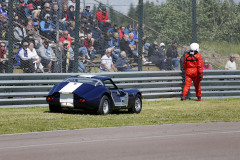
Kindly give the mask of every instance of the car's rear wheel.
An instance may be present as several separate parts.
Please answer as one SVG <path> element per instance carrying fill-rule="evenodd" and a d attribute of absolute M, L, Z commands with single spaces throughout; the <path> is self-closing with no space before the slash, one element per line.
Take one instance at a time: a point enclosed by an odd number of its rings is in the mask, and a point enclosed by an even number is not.
<path fill-rule="evenodd" d="M 61 106 L 57 105 L 50 105 L 49 103 L 49 108 L 50 112 L 52 112 L 57 113 L 62 111 L 62 110 Z"/>
<path fill-rule="evenodd" d="M 101 100 L 98 111 L 97 112 L 98 114 L 103 115 L 107 115 L 109 113 L 110 109 L 110 103 L 108 102 L 110 102 L 108 97 L 105 95 L 104 95 Z"/>
<path fill-rule="evenodd" d="M 132 107 L 132 108 L 129 109 L 129 112 L 134 113 L 140 113 L 142 109 L 142 99 L 140 95 L 138 94 L 137 93 L 134 104 Z"/>

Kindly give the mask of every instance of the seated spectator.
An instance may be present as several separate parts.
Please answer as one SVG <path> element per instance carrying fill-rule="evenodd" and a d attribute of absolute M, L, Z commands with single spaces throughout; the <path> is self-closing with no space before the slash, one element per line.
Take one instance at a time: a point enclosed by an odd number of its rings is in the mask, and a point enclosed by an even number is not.
<path fill-rule="evenodd" d="M 205 60 L 203 63 L 203 70 L 212 70 L 210 65 L 208 61 L 209 60 Z"/>
<path fill-rule="evenodd" d="M 30 42 L 28 47 L 27 50 L 29 57 L 31 57 L 32 62 L 33 60 L 34 66 L 34 70 L 35 68 L 34 73 L 38 72 L 37 71 L 38 68 L 42 73 L 44 73 L 43 66 L 41 63 L 41 60 L 39 56 L 38 56 L 36 51 L 34 47 L 34 43 L 32 42 Z"/>
<path fill-rule="evenodd" d="M 178 44 L 178 43 L 179 42 L 175 41 L 171 44 L 173 45 L 169 47 L 166 54 L 167 58 L 166 67 L 167 70 L 173 70 L 171 69 L 177 70 L 178 68 L 180 58 L 177 50 Z"/>
<path fill-rule="evenodd" d="M 85 27 L 84 32 L 85 35 L 90 34 L 92 34 L 91 25 L 89 22 Z"/>
<path fill-rule="evenodd" d="M 74 38 L 75 36 L 75 21 L 71 21 L 70 23 L 70 27 L 68 27 L 67 31 L 68 31 L 70 39 L 72 40 L 76 39 Z"/>
<path fill-rule="evenodd" d="M 73 6 L 75 9 L 76 7 L 76 0 L 69 0 L 68 3 L 67 7 L 68 5 L 68 7 Z"/>
<path fill-rule="evenodd" d="M 107 32 L 107 35 L 111 37 L 113 36 L 114 32 L 118 32 L 118 25 L 116 24 L 114 24 L 113 27 L 109 28 Z"/>
<path fill-rule="evenodd" d="M 68 12 L 68 7 L 65 3 L 63 6 L 63 9 L 61 17 L 60 22 L 62 26 L 62 29 L 65 30 L 67 29 L 67 25 L 68 25 L 67 21 L 68 15 L 67 10 Z"/>
<path fill-rule="evenodd" d="M 14 27 L 13 34 L 14 32 L 14 37 L 17 43 L 18 42 L 22 42 L 25 37 L 27 37 L 27 33 L 26 29 L 21 27 L 22 26 L 17 25 Z"/>
<path fill-rule="evenodd" d="M 89 20 L 89 18 L 93 17 L 93 13 L 90 11 L 90 6 L 86 6 L 86 9 L 84 9 L 81 15 L 84 16 Z"/>
<path fill-rule="evenodd" d="M 113 49 L 109 48 L 106 50 L 106 54 L 102 56 L 101 61 L 101 63 L 100 68 L 102 72 L 117 72 L 117 70 L 114 65 L 112 59 L 111 54 L 112 50 Z"/>
<path fill-rule="evenodd" d="M 60 30 L 60 25 L 58 29 L 58 26 L 57 17 L 58 16 L 54 15 L 52 20 L 51 23 L 51 32 L 49 37 L 51 41 L 52 41 L 56 42 L 57 40 L 57 36 L 58 32 L 62 32 L 62 30 Z"/>
<path fill-rule="evenodd" d="M 94 26 L 91 31 L 92 33 L 92 38 L 94 38 L 94 47 L 96 50 L 96 52 L 99 52 L 101 50 L 101 46 L 100 46 L 102 39 L 103 41 L 102 37 L 102 33 L 100 29 L 99 28 L 97 23 L 95 23 Z"/>
<path fill-rule="evenodd" d="M 38 8 L 32 11 L 34 18 L 33 22 L 34 21 L 39 21 L 39 19 L 41 11 L 41 7 L 39 6 L 36 7 Z"/>
<path fill-rule="evenodd" d="M 119 30 L 118 31 L 120 40 L 122 40 L 124 35 L 125 27 L 126 26 L 121 26 Z"/>
<path fill-rule="evenodd" d="M 68 46 L 69 48 L 72 42 L 71 37 L 70 39 L 68 31 L 64 31 L 63 34 L 63 35 L 60 39 L 60 40 L 64 45 L 64 43 L 68 43 Z"/>
<path fill-rule="evenodd" d="M 42 64 L 46 67 L 48 68 L 48 72 L 51 73 L 54 67 L 54 65 L 57 65 L 57 58 L 53 51 L 53 50 L 49 45 L 49 43 L 46 39 L 43 44 L 39 49 L 39 56 L 40 56 L 42 60 Z"/>
<path fill-rule="evenodd" d="M 34 10 L 33 6 L 30 2 L 30 5 L 29 3 L 26 9 L 25 7 L 25 13 L 28 20 L 34 20 L 33 10 Z"/>
<path fill-rule="evenodd" d="M 230 60 L 228 61 L 227 62 L 225 66 L 225 70 L 236 70 L 237 69 L 235 61 L 235 58 L 233 54 L 230 55 Z"/>
<path fill-rule="evenodd" d="M 8 27 L 7 20 L 4 19 L 2 22 L 2 25 L 0 27 L 0 40 L 4 40 L 7 41 L 8 36 L 7 32 L 8 34 Z"/>
<path fill-rule="evenodd" d="M 40 34 L 48 39 L 51 39 L 51 37 L 53 30 L 51 24 L 52 23 L 50 19 L 50 14 L 46 14 L 45 17 L 45 19 L 44 20 L 40 22 Z"/>
<path fill-rule="evenodd" d="M 150 44 L 148 55 L 149 55 L 149 60 L 154 64 L 161 70 L 165 70 L 165 64 L 166 60 L 165 55 L 166 57 L 165 52 L 165 44 L 163 43 L 159 44 L 162 46 L 159 47 L 157 43 L 158 42 L 154 42 L 151 46 Z"/>
<path fill-rule="evenodd" d="M 130 45 L 129 45 L 131 49 L 134 56 L 137 56 L 138 51 L 137 53 L 137 47 L 136 43 L 134 39 L 134 34 L 132 33 L 129 34 L 129 39 L 128 40 Z"/>
<path fill-rule="evenodd" d="M 54 3 L 53 8 L 50 13 L 50 14 L 52 21 L 54 16 L 58 17 L 58 15 L 59 9 L 57 4 L 55 4 Z"/>
<path fill-rule="evenodd" d="M 46 18 L 47 13 L 50 17 L 51 11 L 51 7 L 49 3 L 45 3 L 43 8 L 40 13 L 39 18 L 40 21 L 44 21 Z"/>
<path fill-rule="evenodd" d="M 124 35 L 124 37 L 120 42 L 120 49 L 121 51 L 125 51 L 127 55 L 127 57 L 132 58 L 133 56 L 132 49 L 130 47 L 130 43 L 128 39 L 129 39 L 129 35 L 125 34 L 127 35 Z"/>
<path fill-rule="evenodd" d="M 128 25 L 128 27 L 129 28 L 125 29 L 124 34 L 128 34 L 129 36 L 129 33 L 132 33 L 133 29 L 132 25 Z"/>
<path fill-rule="evenodd" d="M 106 32 L 109 28 L 111 26 L 110 23 L 111 22 L 108 16 L 108 14 L 106 10 L 106 6 L 102 6 L 101 11 L 97 12 L 96 14 L 96 18 L 99 23 L 99 26 L 102 31 L 106 33 Z"/>
<path fill-rule="evenodd" d="M 67 14 L 67 21 L 71 22 L 69 21 L 75 21 L 75 9 L 73 5 L 69 6 Z"/>
<path fill-rule="evenodd" d="M 7 13 L 8 8 L 7 10 L 7 4 L 6 3 L 2 3 L 0 9 L 0 14 L 4 15 L 7 19 L 8 15 L 8 11 Z"/>
<path fill-rule="evenodd" d="M 4 69 L 6 74 L 7 70 L 7 61 L 8 59 L 7 56 L 6 52 L 7 53 L 5 46 L 6 47 L 4 42 L 1 42 L 0 45 L 0 73 L 4 73 Z"/>
<path fill-rule="evenodd" d="M 90 60 L 92 60 L 96 57 L 95 56 L 96 51 L 93 46 L 94 42 L 94 39 L 93 39 L 91 34 L 87 34 L 87 36 L 84 40 L 84 45 L 87 49 L 88 51 L 88 55 L 87 55 Z"/>
<path fill-rule="evenodd" d="M 116 59 L 118 59 L 120 56 L 120 44 L 118 32 L 115 32 L 113 35 L 112 39 L 111 37 L 110 40 L 108 42 L 108 47 L 111 48 L 112 48 L 112 56 Z"/>
<path fill-rule="evenodd" d="M 28 49 L 29 43 L 27 42 L 23 42 L 23 47 L 21 48 L 20 49 L 18 53 L 18 55 L 20 58 L 20 67 L 24 69 L 26 73 L 33 73 L 35 71 L 35 67 L 33 62 L 31 58 L 31 56 L 27 51 L 27 47 Z"/>
<path fill-rule="evenodd" d="M 137 71 L 135 70 L 134 70 L 131 68 L 129 62 L 128 64 L 128 59 L 125 51 L 123 51 L 119 54 L 121 55 L 117 60 L 115 64 L 115 66 L 118 70 L 119 71 Z"/>

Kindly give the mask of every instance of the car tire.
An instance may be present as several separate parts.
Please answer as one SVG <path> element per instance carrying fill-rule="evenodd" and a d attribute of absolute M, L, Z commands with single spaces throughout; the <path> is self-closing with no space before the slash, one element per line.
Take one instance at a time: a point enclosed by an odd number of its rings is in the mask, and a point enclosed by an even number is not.
<path fill-rule="evenodd" d="M 132 108 L 129 109 L 129 112 L 132 113 L 140 113 L 142 109 L 142 99 L 140 95 L 138 94 L 137 94 L 134 102 L 134 106 L 133 104 Z"/>
<path fill-rule="evenodd" d="M 49 108 L 50 112 L 57 113 L 61 112 L 62 110 L 61 106 L 55 105 L 49 105 Z"/>
<path fill-rule="evenodd" d="M 101 100 L 100 103 L 99 108 L 97 112 L 97 113 L 101 115 L 107 115 L 110 111 L 110 103 L 109 98 L 105 95 L 104 95 Z"/>

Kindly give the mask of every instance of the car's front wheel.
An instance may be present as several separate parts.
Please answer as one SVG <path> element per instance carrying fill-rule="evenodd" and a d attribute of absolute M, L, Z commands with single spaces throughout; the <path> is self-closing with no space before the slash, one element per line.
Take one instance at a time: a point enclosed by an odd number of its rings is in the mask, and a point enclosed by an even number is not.
<path fill-rule="evenodd" d="M 61 106 L 57 105 L 50 105 L 49 103 L 49 108 L 50 112 L 52 112 L 57 113 L 62 111 L 62 110 Z"/>
<path fill-rule="evenodd" d="M 138 94 L 137 93 L 134 104 L 132 107 L 132 108 L 129 109 L 129 112 L 134 113 L 140 113 L 142 109 L 142 99 L 140 95 Z"/>
<path fill-rule="evenodd" d="M 97 113 L 101 115 L 105 115 L 109 113 L 110 109 L 110 103 L 109 98 L 105 95 L 104 95 L 101 100 L 100 103 L 99 108 L 97 112 Z"/>

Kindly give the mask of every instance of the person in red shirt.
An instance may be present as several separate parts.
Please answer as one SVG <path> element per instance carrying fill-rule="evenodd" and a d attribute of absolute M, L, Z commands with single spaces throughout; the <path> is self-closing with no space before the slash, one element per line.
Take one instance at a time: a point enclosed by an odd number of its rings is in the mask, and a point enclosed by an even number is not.
<path fill-rule="evenodd" d="M 69 36 L 68 31 L 64 31 L 63 34 L 63 35 L 60 39 L 60 40 L 63 44 L 68 43 L 68 46 L 69 48 L 72 42 L 71 38 Z"/>
<path fill-rule="evenodd" d="M 124 32 L 126 27 L 125 26 L 121 26 L 119 30 L 118 31 L 120 40 L 122 40 L 124 36 Z"/>
<path fill-rule="evenodd" d="M 0 44 L 0 73 L 4 73 L 3 71 L 4 69 L 6 73 L 7 61 L 8 59 L 7 58 L 5 46 L 5 44 L 6 43 L 2 42 Z"/>
<path fill-rule="evenodd" d="M 184 64 L 183 64 L 185 71 L 186 69 L 185 76 L 185 84 L 182 95 L 183 95 L 182 101 L 186 99 L 186 96 L 190 88 L 192 81 L 193 81 L 195 87 L 196 95 L 198 99 L 198 101 L 201 101 L 201 84 L 200 82 L 203 78 L 203 63 L 202 56 L 199 52 L 199 45 L 196 43 L 192 43 L 190 46 L 190 52 L 185 55 L 184 60 Z"/>
<path fill-rule="evenodd" d="M 100 29 L 103 31 L 106 31 L 104 30 L 108 28 L 105 27 L 110 26 L 111 26 L 110 23 L 111 21 L 109 19 L 108 14 L 106 10 L 106 6 L 102 6 L 101 10 L 100 11 L 96 13 L 96 19 L 98 20 Z"/>

